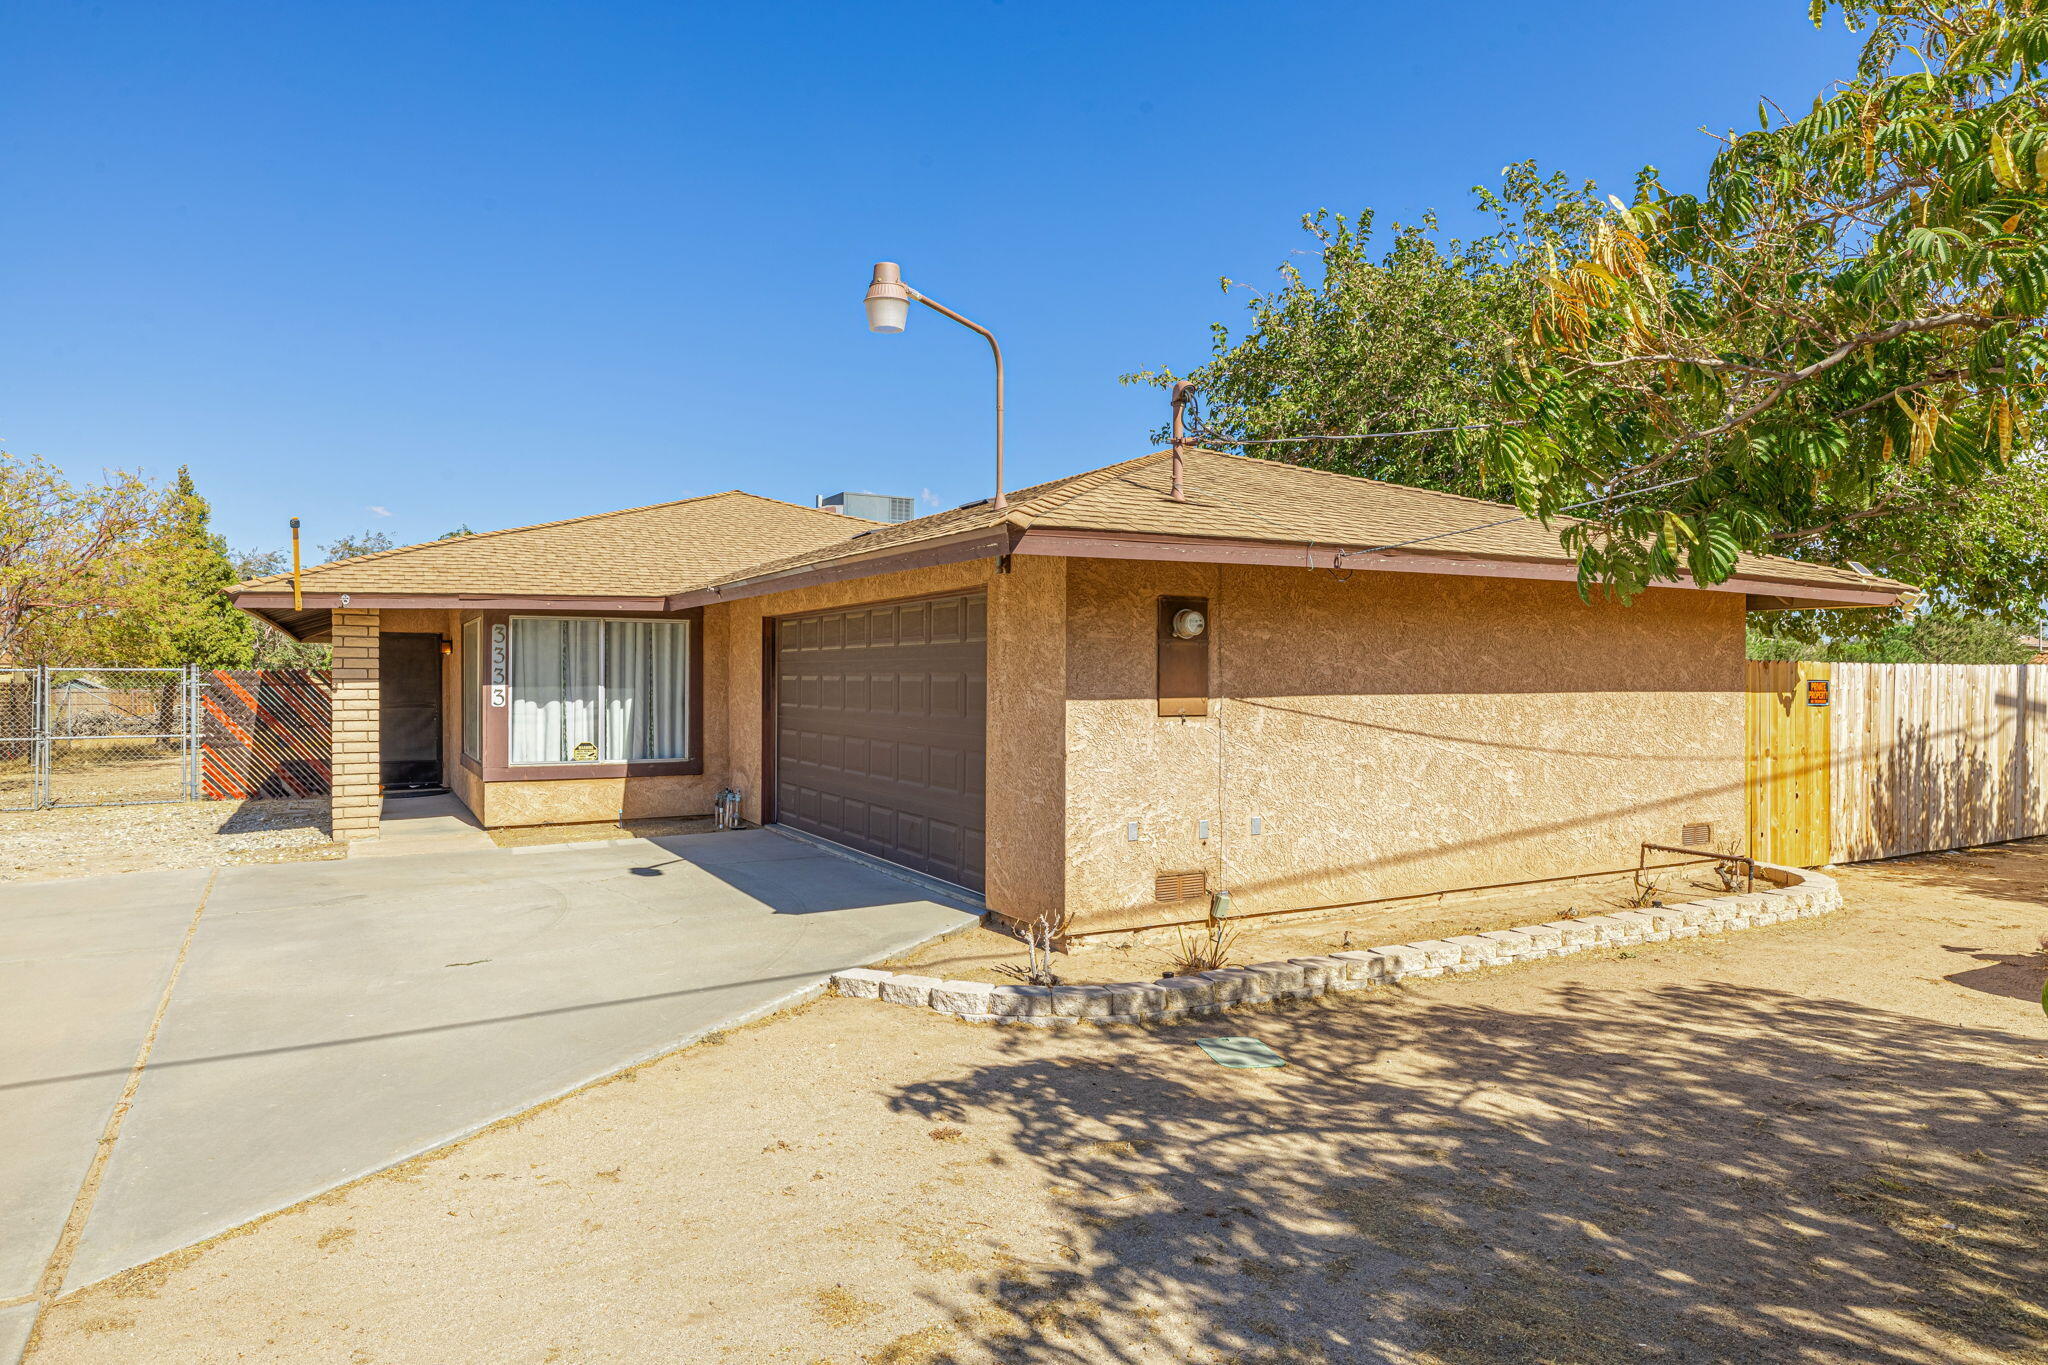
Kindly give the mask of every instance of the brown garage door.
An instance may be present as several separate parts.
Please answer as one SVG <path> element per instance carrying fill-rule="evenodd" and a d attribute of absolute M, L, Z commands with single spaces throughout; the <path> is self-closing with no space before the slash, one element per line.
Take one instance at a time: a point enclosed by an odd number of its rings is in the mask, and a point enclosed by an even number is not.
<path fill-rule="evenodd" d="M 775 633 L 776 819 L 788 825 L 968 887 L 982 889 L 986 697 L 986 596 L 976 594 L 859 607 L 780 619 Z"/>

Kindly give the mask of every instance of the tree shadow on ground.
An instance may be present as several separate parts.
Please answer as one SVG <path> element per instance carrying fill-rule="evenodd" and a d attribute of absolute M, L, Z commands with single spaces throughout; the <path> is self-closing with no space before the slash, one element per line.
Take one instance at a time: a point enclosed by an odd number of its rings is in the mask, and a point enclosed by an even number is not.
<path fill-rule="evenodd" d="M 1880 875 L 1897 888 L 1916 887 L 1963 892 L 1990 900 L 2010 902 L 2038 914 L 2048 896 L 2048 837 L 1910 856 L 1873 862 L 1844 865 L 1843 872 L 1853 875 L 1866 872 Z"/>
<path fill-rule="evenodd" d="M 911 1085 L 894 1099 L 898 1110 L 967 1128 L 1037 1165 L 1066 1208 L 1051 1261 L 1001 1254 L 963 1297 L 939 1303 L 961 1335 L 932 1361 L 1129 1362 L 1585 1362 L 1852 1361 L 1867 1365 L 2048 1358 L 2048 1047 L 1999 1031 L 1946 1026 L 1855 1004 L 1731 986 L 1691 984 L 1647 990 L 1558 989 L 1542 1011 L 1520 1012 L 1379 993 L 1110 1037 L 1080 1057 L 1039 1036 L 1003 1035 L 997 1058 L 963 1079 Z M 1207 1062 L 1192 1039 L 1225 1032 L 1257 1035 L 1288 1058 L 1286 1069 L 1230 1072 Z"/>
<path fill-rule="evenodd" d="M 1966 960 L 1990 964 L 1949 974 L 1944 979 L 1973 990 L 2022 1001 L 2044 1001 L 2044 975 L 2048 975 L 2048 936 L 2044 936 L 2044 949 L 2036 952 L 2000 954 L 1956 946 L 1949 947 L 1947 951 L 1963 955 Z"/>

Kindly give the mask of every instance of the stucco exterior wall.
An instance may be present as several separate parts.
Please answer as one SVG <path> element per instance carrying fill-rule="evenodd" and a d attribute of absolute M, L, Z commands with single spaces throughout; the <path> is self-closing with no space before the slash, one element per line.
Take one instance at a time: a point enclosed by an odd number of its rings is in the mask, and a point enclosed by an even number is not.
<path fill-rule="evenodd" d="M 677 816 L 709 815 L 716 782 L 701 775 L 585 779 L 556 779 L 525 781 L 495 781 L 482 783 L 485 811 L 478 817 L 489 828 L 582 823 L 606 823 Z"/>
<path fill-rule="evenodd" d="M 1067 667 L 1067 559 L 1022 556 L 1012 561 L 1011 572 L 990 577 L 986 821 L 986 903 L 1010 920 L 1058 922 L 1066 893 L 1066 834 L 1067 782 L 1064 681 Z"/>
<path fill-rule="evenodd" d="M 1246 912 L 1347 904 L 1633 867 L 1640 841 L 1678 843 L 1681 823 L 1711 821 L 1716 841 L 1742 837 L 1743 600 L 1731 595 L 1653 589 L 1631 605 L 1582 603 L 1569 585 L 1488 578 L 1358 572 L 1342 583 L 1329 573 L 1279 568 L 1072 560 L 1068 574 L 1066 908 L 1076 931 L 1199 916 L 1200 904 L 1155 904 L 1156 873 L 1201 869 Z M 1210 716 L 1167 720 L 1156 715 L 1156 598 L 1172 593 L 1211 599 Z"/>
<path fill-rule="evenodd" d="M 1023 919 L 1058 914 L 1064 883 L 1064 699 L 1066 637 L 1060 626 L 1064 612 L 1066 561 L 1020 558 L 1006 574 L 993 559 L 913 570 L 741 600 L 706 608 L 706 619 L 720 618 L 724 631 L 727 760 L 721 778 L 744 794 L 746 818 L 761 819 L 763 784 L 763 619 L 863 603 L 981 589 L 989 595 L 986 901 L 1004 914 Z M 707 655 L 707 692 L 718 655 Z"/>

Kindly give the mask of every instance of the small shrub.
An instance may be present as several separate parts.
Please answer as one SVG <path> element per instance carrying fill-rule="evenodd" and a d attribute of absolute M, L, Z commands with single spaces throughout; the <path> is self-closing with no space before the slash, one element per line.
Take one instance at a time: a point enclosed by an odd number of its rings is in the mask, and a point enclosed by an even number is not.
<path fill-rule="evenodd" d="M 1226 930 L 1221 923 L 1216 923 L 1207 935 L 1191 936 L 1183 929 L 1177 931 L 1177 945 L 1167 959 L 1163 977 L 1189 976 L 1226 967 L 1238 936 L 1237 929 Z"/>
<path fill-rule="evenodd" d="M 1664 887 L 1655 877 L 1645 877 L 1629 892 L 1623 894 L 1619 899 L 1619 904 L 1625 908 L 1638 909 L 1661 905 Z"/>
<path fill-rule="evenodd" d="M 1037 921 L 1025 927 L 1024 935 L 1027 951 L 1027 963 L 1021 967 L 1015 964 L 1001 964 L 995 969 L 999 972 L 1031 985 L 1044 986 L 1058 986 L 1061 981 L 1052 968 L 1053 948 L 1053 929 L 1049 922 Z"/>

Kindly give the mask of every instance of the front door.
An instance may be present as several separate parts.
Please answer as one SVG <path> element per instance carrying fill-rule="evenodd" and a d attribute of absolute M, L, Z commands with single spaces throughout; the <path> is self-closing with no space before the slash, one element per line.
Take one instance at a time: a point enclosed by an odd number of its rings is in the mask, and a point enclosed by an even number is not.
<path fill-rule="evenodd" d="M 430 789 L 441 786 L 441 637 L 432 634 L 384 633 L 380 639 L 380 712 L 381 782 L 387 791 Z"/>

